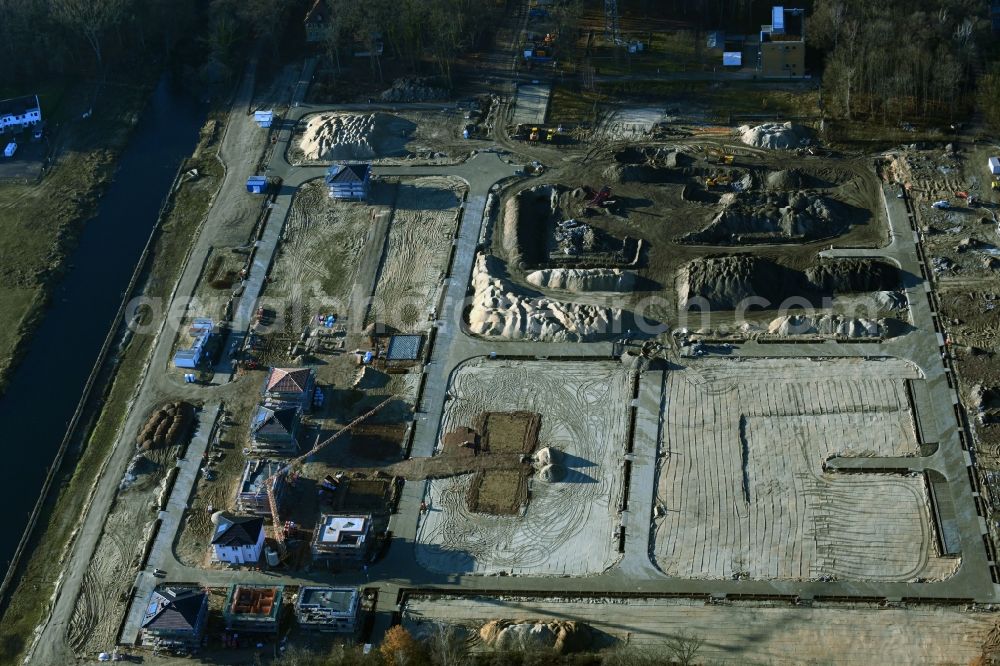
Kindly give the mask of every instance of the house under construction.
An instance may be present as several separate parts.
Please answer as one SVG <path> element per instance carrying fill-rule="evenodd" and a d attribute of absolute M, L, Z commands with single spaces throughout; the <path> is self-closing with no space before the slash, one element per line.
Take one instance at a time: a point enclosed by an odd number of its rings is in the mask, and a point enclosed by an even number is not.
<path fill-rule="evenodd" d="M 302 587 L 295 605 L 296 618 L 301 628 L 327 632 L 352 633 L 356 630 L 360 599 L 359 591 L 354 588 L 310 587 Z"/>
<path fill-rule="evenodd" d="M 228 630 L 263 633 L 278 633 L 280 613 L 284 586 L 233 584 L 229 590 L 223 610 L 225 625 Z"/>
<path fill-rule="evenodd" d="M 251 459 L 246 462 L 241 479 L 236 501 L 237 510 L 242 513 L 264 517 L 271 517 L 271 512 L 265 482 L 281 469 L 282 464 L 276 461 L 264 459 Z M 283 475 L 273 477 L 272 484 L 275 497 L 280 507 L 285 487 L 285 479 Z"/>
<path fill-rule="evenodd" d="M 372 515 L 349 515 L 325 514 L 320 517 L 312 544 L 312 552 L 314 559 L 323 561 L 336 566 L 360 566 L 369 552 L 372 530 Z"/>

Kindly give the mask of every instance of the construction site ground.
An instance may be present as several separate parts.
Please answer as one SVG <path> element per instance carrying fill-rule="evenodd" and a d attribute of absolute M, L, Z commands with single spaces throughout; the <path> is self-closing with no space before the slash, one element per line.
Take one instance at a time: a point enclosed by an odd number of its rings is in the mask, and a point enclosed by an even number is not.
<path fill-rule="evenodd" d="M 980 222 L 1000 198 L 988 189 L 985 146 L 960 148 L 943 170 L 906 146 L 886 155 L 841 155 L 748 147 L 733 132 L 679 124 L 668 135 L 657 130 L 663 111 L 639 102 L 608 131 L 557 146 L 513 139 L 514 87 L 497 99 L 473 144 L 460 138 L 464 117 L 456 105 L 302 105 L 314 62 L 301 69 L 284 75 L 284 122 L 268 134 L 251 123 L 252 73 L 236 97 L 221 156 L 229 169 L 175 293 L 180 300 L 221 290 L 209 282 L 233 270 L 232 249 L 249 245 L 261 203 L 242 189 L 263 154 L 269 175 L 282 178 L 234 309 L 232 342 L 204 384 L 187 384 L 168 368 L 176 335 L 164 329 L 83 524 L 66 557 L 68 572 L 30 656 L 35 664 L 63 663 L 136 640 L 150 591 L 163 582 L 197 583 L 218 591 L 233 583 L 365 585 L 379 590 L 373 630 L 358 638 L 378 642 L 403 600 L 405 625 L 418 629 L 433 621 L 477 629 L 490 620 L 568 618 L 589 624 L 608 645 L 652 645 L 684 635 L 704 639 L 699 658 L 710 661 L 859 663 L 878 655 L 895 662 L 965 663 L 996 646 L 994 604 L 999 602 L 988 508 L 980 479 L 998 464 L 996 425 L 979 424 L 968 398 L 973 384 L 997 385 L 993 279 L 985 259 L 994 225 Z M 387 397 L 392 401 L 361 427 L 301 462 L 281 519 L 296 522 L 281 565 L 263 570 L 209 565 L 210 513 L 232 508 L 249 435 L 249 415 L 260 397 L 267 366 L 313 367 L 322 399 L 303 425 L 303 449 L 334 434 Z M 368 202 L 332 201 L 323 184 L 327 163 L 297 161 L 297 140 L 315 113 L 384 113 L 406 119 L 421 142 L 416 158 L 377 157 Z M 320 512 L 370 510 L 391 538 L 362 571 L 312 564 L 306 547 Z M 793 315 L 853 317 L 851 302 L 876 295 L 899 303 L 872 316 L 897 318 L 901 325 L 861 336 L 840 329 L 800 336 L 781 329 L 717 337 L 719 326 L 772 321 L 782 300 L 795 298 Z M 117 492 L 140 428 L 158 405 L 182 398 L 202 408 L 183 458 L 166 448 L 130 488 Z M 538 441 L 533 451 L 446 444 L 449 433 L 476 427 L 484 413 L 514 411 L 539 415 Z M 519 334 L 473 335 L 468 318 L 482 254 L 499 286 L 481 306 Z M 424 335 L 419 359 L 394 365 L 381 355 L 396 330 Z M 682 305 L 709 285 L 717 302 L 706 325 L 690 326 Z M 631 272 L 635 288 L 587 290 L 595 268 Z M 528 276 L 537 270 L 581 270 L 557 289 Z M 351 481 L 328 501 L 317 497 L 324 476 L 341 473 Z M 563 234 L 570 227 L 586 229 L 579 256 Z M 979 208 L 948 192 L 978 185 Z M 538 203 L 516 207 L 513 199 L 540 185 Z M 179 471 L 165 498 L 158 486 L 173 464 Z M 849 259 L 850 275 L 815 273 Z M 602 330 L 600 313 L 616 309 L 624 315 Z M 225 649 L 211 636 L 206 651 L 213 659 Z M 743 317 L 745 299 L 768 298 Z M 227 355 L 249 344 L 238 368 Z M 470 509 L 470 486 L 482 494 Z M 951 209 L 929 207 L 946 197 Z M 607 185 L 606 202 L 593 199 Z"/>

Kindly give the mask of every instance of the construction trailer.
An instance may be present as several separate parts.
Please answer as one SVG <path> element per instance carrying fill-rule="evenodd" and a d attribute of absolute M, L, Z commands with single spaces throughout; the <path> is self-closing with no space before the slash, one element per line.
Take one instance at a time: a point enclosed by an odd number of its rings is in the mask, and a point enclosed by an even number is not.
<path fill-rule="evenodd" d="M 282 463 L 265 459 L 250 459 L 245 464 L 236 500 L 237 510 L 241 513 L 263 517 L 267 517 L 271 515 L 266 483 L 269 478 L 274 496 L 279 505 L 282 502 L 285 488 L 285 476 L 276 474 L 282 468 Z"/>
<path fill-rule="evenodd" d="M 247 192 L 253 194 L 261 194 L 265 192 L 267 188 L 267 180 L 265 176 L 257 175 L 249 177 L 246 183 Z"/>
<path fill-rule="evenodd" d="M 273 110 L 259 110 L 254 112 L 254 121 L 262 128 L 269 128 L 272 126 L 274 119 L 274 114 Z"/>
<path fill-rule="evenodd" d="M 307 586 L 300 589 L 295 605 L 295 613 L 299 626 L 304 629 L 324 632 L 353 633 L 357 630 L 360 604 L 360 594 L 356 588 L 315 587 Z"/>
<path fill-rule="evenodd" d="M 208 593 L 200 588 L 167 585 L 155 588 L 150 597 L 142 620 L 140 639 L 143 646 L 159 650 L 180 651 L 192 651 L 197 649 L 201 643 L 208 615 Z"/>
<path fill-rule="evenodd" d="M 0 100 L 0 132 L 4 132 L 9 128 L 16 131 L 26 127 L 37 125 L 42 121 L 40 105 L 37 95 L 27 95 L 20 97 Z"/>
<path fill-rule="evenodd" d="M 356 568 L 363 564 L 369 553 L 372 539 L 372 514 L 363 515 L 325 514 L 320 517 L 312 542 L 312 553 L 314 560 L 325 562 L 339 568 Z"/>
<path fill-rule="evenodd" d="M 325 180 L 331 198 L 363 201 L 367 199 L 371 177 L 371 165 L 367 163 L 354 162 L 352 163 L 339 163 L 331 165 L 326 175 Z"/>
<path fill-rule="evenodd" d="M 232 584 L 229 589 L 223 610 L 223 616 L 227 630 L 243 632 L 278 634 L 284 586 L 274 585 Z"/>
<path fill-rule="evenodd" d="M 207 318 L 195 318 L 187 333 L 192 336 L 193 340 L 191 347 L 179 349 L 175 354 L 173 360 L 175 367 L 185 369 L 194 369 L 198 367 L 201 361 L 207 345 L 214 330 L 214 322 Z"/>
<path fill-rule="evenodd" d="M 988 167 L 991 175 L 995 177 L 1000 176 L 1000 157 L 988 157 Z"/>

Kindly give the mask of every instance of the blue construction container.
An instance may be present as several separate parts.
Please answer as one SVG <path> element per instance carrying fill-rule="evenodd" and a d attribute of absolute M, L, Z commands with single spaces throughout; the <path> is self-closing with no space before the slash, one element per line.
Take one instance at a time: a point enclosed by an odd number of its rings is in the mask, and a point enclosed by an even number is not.
<path fill-rule="evenodd" d="M 261 194 L 267 189 L 267 180 L 265 176 L 256 175 L 249 177 L 246 184 L 247 192 L 254 194 Z"/>

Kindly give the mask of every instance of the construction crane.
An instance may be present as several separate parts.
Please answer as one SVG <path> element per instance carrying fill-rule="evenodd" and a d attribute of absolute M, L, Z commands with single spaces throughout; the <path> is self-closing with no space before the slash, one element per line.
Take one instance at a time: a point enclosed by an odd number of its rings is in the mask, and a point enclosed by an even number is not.
<path fill-rule="evenodd" d="M 274 490 L 275 482 L 282 476 L 296 469 L 309 457 L 320 451 L 356 426 L 368 419 L 387 405 L 396 396 L 389 396 L 388 398 L 369 411 L 355 419 L 346 426 L 323 441 L 318 443 L 304 454 L 292 460 L 266 479 L 265 486 L 275 532 L 275 537 L 279 545 L 283 547 L 285 538 L 284 531 L 281 525 L 281 520 L 276 496 Z"/>

